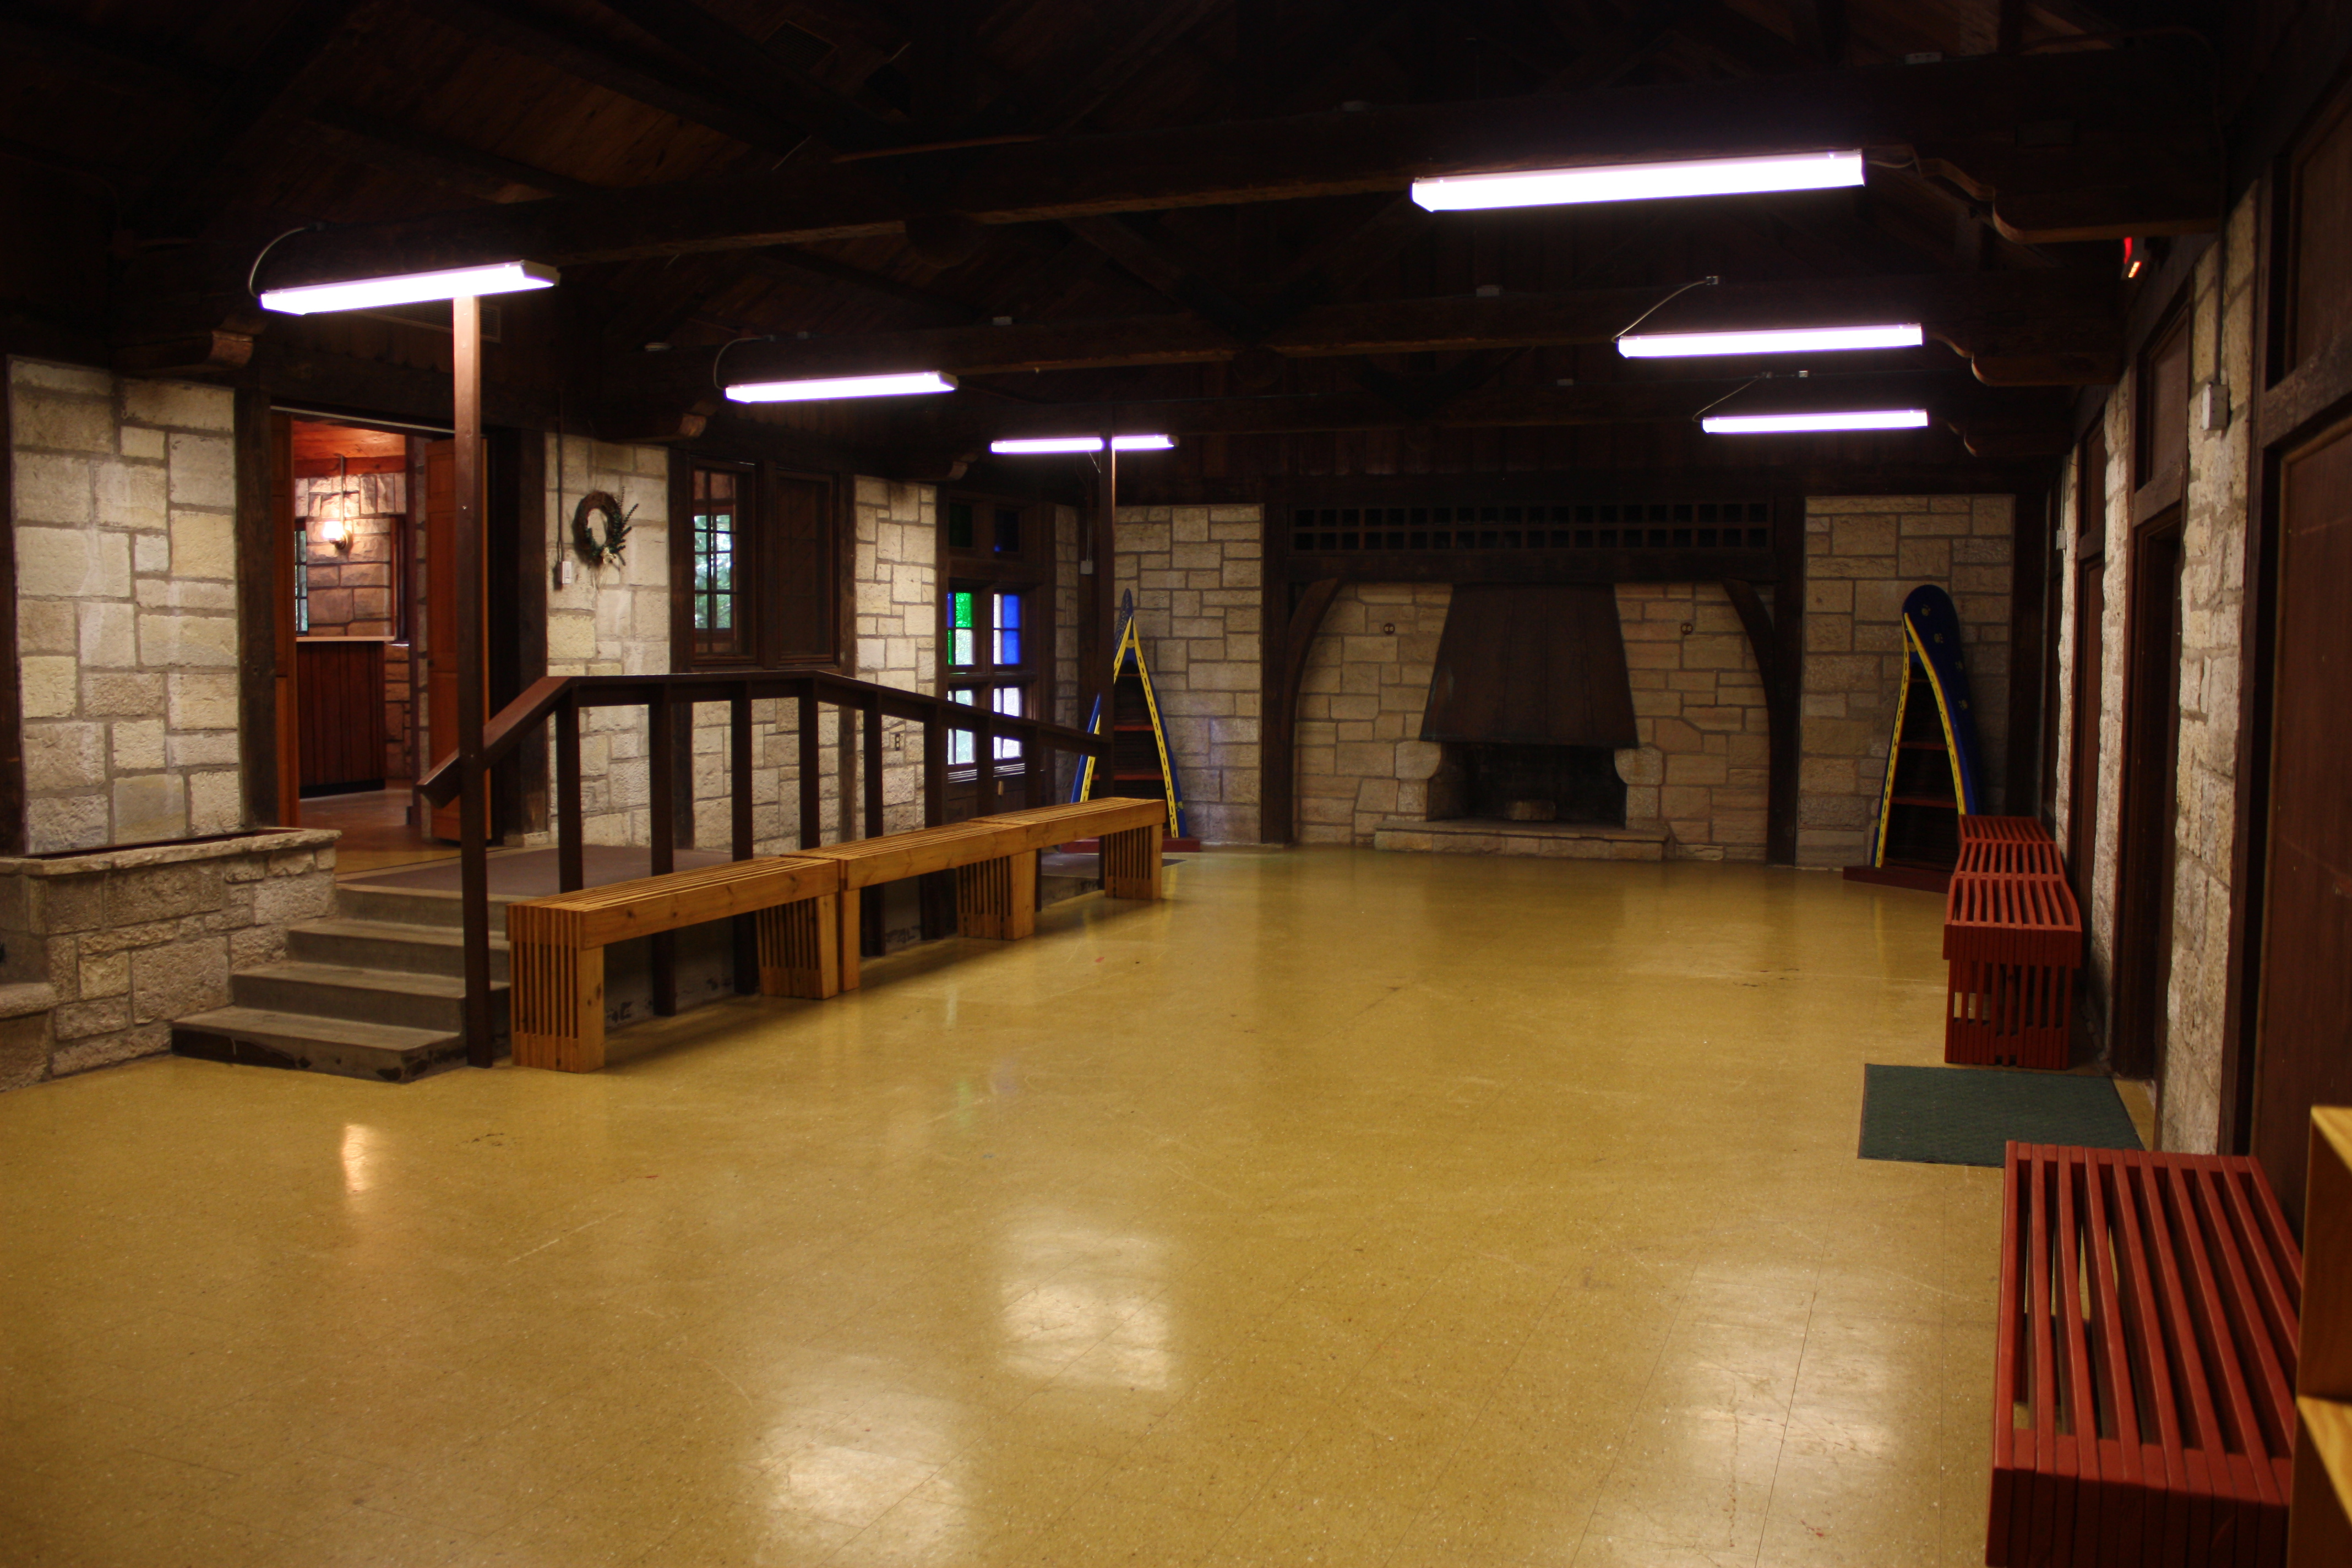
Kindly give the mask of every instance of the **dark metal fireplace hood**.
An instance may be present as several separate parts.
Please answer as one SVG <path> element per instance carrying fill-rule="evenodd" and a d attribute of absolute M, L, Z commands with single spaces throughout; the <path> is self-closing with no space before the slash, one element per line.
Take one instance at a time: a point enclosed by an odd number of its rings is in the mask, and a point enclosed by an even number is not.
<path fill-rule="evenodd" d="M 1639 744 L 1622 630 L 1612 587 L 1605 584 L 1464 584 L 1454 590 L 1438 649 L 1421 736 L 1422 741 L 1622 749 Z"/>

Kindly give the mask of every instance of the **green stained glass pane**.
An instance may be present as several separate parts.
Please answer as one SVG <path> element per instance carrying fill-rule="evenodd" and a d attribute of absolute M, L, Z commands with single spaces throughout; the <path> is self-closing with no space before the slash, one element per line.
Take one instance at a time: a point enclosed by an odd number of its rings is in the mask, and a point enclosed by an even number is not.
<path fill-rule="evenodd" d="M 968 592 L 957 592 L 953 595 L 952 625 L 958 629 L 971 628 L 973 625 L 974 603 L 975 595 Z"/>

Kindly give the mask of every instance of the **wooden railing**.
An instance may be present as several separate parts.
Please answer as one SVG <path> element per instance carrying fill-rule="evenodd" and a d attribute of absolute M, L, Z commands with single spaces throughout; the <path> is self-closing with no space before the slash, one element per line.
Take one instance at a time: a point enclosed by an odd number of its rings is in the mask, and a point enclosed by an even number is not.
<path fill-rule="evenodd" d="M 575 891 L 584 885 L 584 819 L 581 765 L 581 714 L 591 709 L 643 708 L 648 715 L 649 872 L 657 875 L 676 870 L 677 805 L 675 761 L 680 742 L 690 743 L 696 704 L 726 704 L 730 714 L 730 851 L 734 860 L 755 853 L 753 703 L 772 700 L 792 705 L 797 734 L 799 847 L 823 843 L 823 712 L 828 706 L 860 727 L 859 811 L 844 793 L 834 842 L 884 833 L 885 721 L 898 720 L 920 728 L 923 824 L 936 826 L 946 819 L 950 734 L 969 733 L 982 801 L 992 801 L 1000 778 L 1021 777 L 1027 806 L 1046 805 L 1054 788 L 1054 752 L 1108 758 L 1110 740 L 1032 718 L 1005 715 L 946 699 L 820 672 L 744 671 L 666 675 L 549 677 L 534 682 L 484 726 L 482 778 L 551 724 L 554 731 L 551 789 L 561 891 Z M 476 1065 L 489 1065 L 491 1046 L 476 1020 L 488 1020 L 488 931 L 478 847 L 467 845 L 465 868 L 468 1052 Z M 656 1011 L 668 1013 L 676 1005 L 673 938 L 653 937 Z M 461 769 L 454 755 L 425 774 L 417 790 L 434 806 L 446 805 L 459 795 Z M 1022 742 L 1018 761 L 995 757 L 999 737 Z"/>

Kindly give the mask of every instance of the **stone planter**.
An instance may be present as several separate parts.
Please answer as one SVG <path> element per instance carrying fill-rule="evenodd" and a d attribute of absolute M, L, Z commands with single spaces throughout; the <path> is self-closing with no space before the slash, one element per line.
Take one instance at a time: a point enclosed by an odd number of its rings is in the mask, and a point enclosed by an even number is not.
<path fill-rule="evenodd" d="M 0 986 L 41 984 L 54 993 L 47 1021 L 47 1058 L 37 1065 L 25 1040 L 12 1040 L 0 1089 L 168 1051 L 173 1020 L 227 1004 L 230 970 L 284 959 L 287 926 L 333 912 L 335 831 L 267 829 L 214 837 L 0 859 Z"/>

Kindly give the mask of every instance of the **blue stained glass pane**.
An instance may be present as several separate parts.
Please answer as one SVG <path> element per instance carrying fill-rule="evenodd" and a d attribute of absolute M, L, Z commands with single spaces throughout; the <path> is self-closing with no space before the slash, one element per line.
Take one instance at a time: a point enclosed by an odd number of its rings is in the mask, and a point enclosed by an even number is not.
<path fill-rule="evenodd" d="M 1021 647 L 1021 634 L 1016 630 L 1008 629 L 999 632 L 997 639 L 996 663 L 1000 666 L 1016 666 L 1022 662 Z"/>
<path fill-rule="evenodd" d="M 1022 600 L 1018 595 L 1002 595 L 997 597 L 998 625 L 1005 629 L 1018 629 L 1021 626 Z"/>

